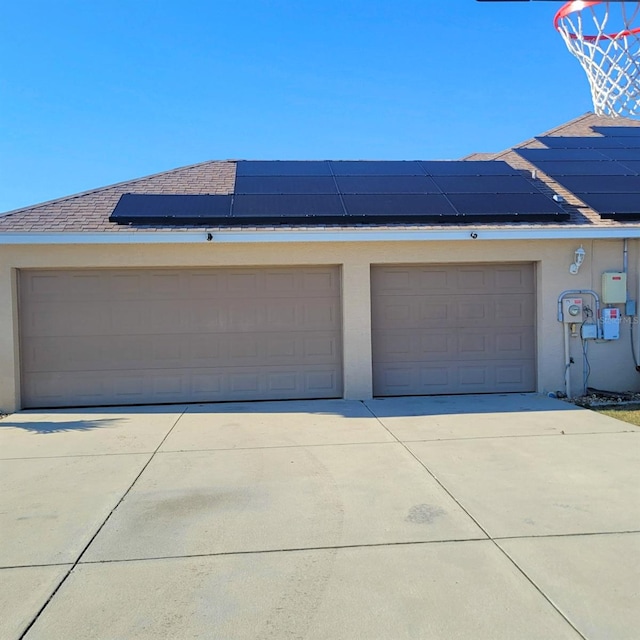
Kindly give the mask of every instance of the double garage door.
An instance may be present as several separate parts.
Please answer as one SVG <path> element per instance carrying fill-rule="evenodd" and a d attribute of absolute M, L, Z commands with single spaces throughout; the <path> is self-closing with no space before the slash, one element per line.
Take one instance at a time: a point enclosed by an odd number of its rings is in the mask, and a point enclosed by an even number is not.
<path fill-rule="evenodd" d="M 227 400 L 342 397 L 341 325 L 339 269 L 335 267 L 277 268 L 56 271 L 22 271 L 20 281 L 20 325 L 23 407 L 78 406 Z"/>
<path fill-rule="evenodd" d="M 26 408 L 94 405 L 342 397 L 342 332 L 340 272 L 339 267 L 300 267 L 292 268 L 154 269 L 23 271 L 20 278 L 20 320 L 22 403 Z M 372 309 L 373 393 L 380 396 L 534 391 L 535 387 L 535 305 L 533 264 L 499 264 L 495 265 L 373 266 L 371 274 Z"/>

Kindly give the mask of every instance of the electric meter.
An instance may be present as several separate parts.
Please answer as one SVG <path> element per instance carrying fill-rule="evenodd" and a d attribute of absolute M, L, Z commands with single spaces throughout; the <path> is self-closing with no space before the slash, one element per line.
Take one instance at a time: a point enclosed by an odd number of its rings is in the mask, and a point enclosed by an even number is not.
<path fill-rule="evenodd" d="M 563 322 L 572 324 L 575 323 L 583 323 L 583 298 L 563 298 L 562 302 L 563 316 Z"/>

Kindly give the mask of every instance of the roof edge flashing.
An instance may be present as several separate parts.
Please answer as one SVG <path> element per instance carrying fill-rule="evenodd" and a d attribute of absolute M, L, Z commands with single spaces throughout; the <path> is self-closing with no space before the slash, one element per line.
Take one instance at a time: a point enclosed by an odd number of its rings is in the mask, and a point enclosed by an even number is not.
<path fill-rule="evenodd" d="M 640 238 L 640 225 L 609 228 L 574 227 L 560 228 L 487 229 L 480 227 L 470 227 L 463 229 L 416 229 L 378 230 L 374 229 L 272 230 L 206 230 L 195 232 L 122 232 L 70 233 L 58 232 L 0 233 L 0 245 L 82 245 L 151 244 L 241 243 L 384 242 L 473 241 L 541 240 L 631 238 Z"/>

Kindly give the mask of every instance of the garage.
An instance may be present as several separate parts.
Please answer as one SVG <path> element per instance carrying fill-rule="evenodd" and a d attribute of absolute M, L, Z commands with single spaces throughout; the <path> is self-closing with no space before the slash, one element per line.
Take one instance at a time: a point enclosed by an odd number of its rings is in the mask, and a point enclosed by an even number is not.
<path fill-rule="evenodd" d="M 338 267 L 314 267 L 187 269 L 24 270 L 19 273 L 19 317 L 22 404 L 25 408 L 266 399 L 333 398 L 342 396 L 340 272 Z"/>
<path fill-rule="evenodd" d="M 383 396 L 514 392 L 530 392 L 535 390 L 535 297 L 534 264 L 516 264 L 373 266 L 372 271 L 372 338 L 374 395 Z"/>

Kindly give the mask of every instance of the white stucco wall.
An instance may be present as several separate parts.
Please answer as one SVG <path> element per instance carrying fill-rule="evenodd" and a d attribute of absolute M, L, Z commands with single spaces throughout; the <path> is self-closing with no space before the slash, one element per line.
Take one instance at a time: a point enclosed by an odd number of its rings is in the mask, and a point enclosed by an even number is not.
<path fill-rule="evenodd" d="M 586 240 L 486 241 L 469 239 L 464 241 L 422 242 L 335 242 L 268 244 L 230 244 L 207 242 L 193 244 L 29 245 L 5 245 L 0 250 L 0 294 L 3 303 L 0 307 L 0 410 L 11 411 L 20 408 L 16 270 L 38 268 L 86 268 L 248 266 L 271 265 L 341 265 L 343 275 L 343 337 L 345 397 L 359 399 L 369 398 L 372 392 L 371 371 L 370 265 L 375 264 L 408 264 L 534 262 L 537 270 L 537 337 L 538 341 L 537 390 L 544 393 L 564 389 L 563 329 L 557 318 L 557 297 L 565 289 L 592 289 L 601 294 L 601 275 L 603 271 L 622 269 L 623 240 Z M 640 390 L 640 375 L 635 370 L 631 356 L 629 319 L 624 317 L 620 341 L 589 345 L 589 358 L 592 370 L 589 386 L 614 390 Z M 629 296 L 638 300 L 640 261 L 639 240 L 629 241 Z M 579 393 L 582 382 L 582 356 L 580 340 L 573 337 L 571 342 L 573 393 Z M 570 275 L 568 269 L 574 257 L 574 251 L 582 243 L 588 254 L 578 276 Z"/>

